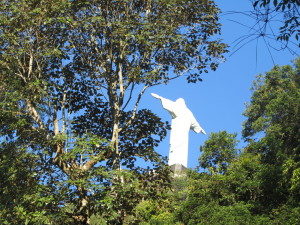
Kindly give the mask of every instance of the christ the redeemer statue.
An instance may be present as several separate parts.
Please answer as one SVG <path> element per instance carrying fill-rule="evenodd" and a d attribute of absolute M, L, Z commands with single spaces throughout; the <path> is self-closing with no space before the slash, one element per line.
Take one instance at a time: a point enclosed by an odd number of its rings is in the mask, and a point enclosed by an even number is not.
<path fill-rule="evenodd" d="M 203 132 L 201 133 L 206 134 L 197 121 L 192 113 L 187 107 L 185 103 L 184 99 L 180 98 L 175 101 L 176 102 L 164 98 L 156 94 L 152 93 L 151 95 L 156 98 L 161 100 L 163 108 L 167 110 L 171 114 L 172 118 L 171 130 L 170 139 L 170 146 L 169 159 L 168 164 L 171 166 L 175 164 L 180 164 L 187 167 L 188 155 L 188 137 L 189 131 L 191 128 L 194 132 L 198 133 Z"/>

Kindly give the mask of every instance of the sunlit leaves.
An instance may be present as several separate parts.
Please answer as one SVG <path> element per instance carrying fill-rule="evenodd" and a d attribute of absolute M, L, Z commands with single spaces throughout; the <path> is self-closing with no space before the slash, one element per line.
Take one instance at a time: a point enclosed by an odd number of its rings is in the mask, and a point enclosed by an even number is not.
<path fill-rule="evenodd" d="M 209 139 L 205 141 L 204 145 L 200 146 L 200 150 L 202 153 L 199 159 L 199 163 L 202 168 L 207 169 L 212 173 L 222 173 L 226 172 L 227 168 L 230 163 L 235 157 L 237 155 L 237 151 L 236 146 L 238 142 L 236 139 L 237 134 L 231 134 L 224 131 L 217 133 L 211 133 Z"/>

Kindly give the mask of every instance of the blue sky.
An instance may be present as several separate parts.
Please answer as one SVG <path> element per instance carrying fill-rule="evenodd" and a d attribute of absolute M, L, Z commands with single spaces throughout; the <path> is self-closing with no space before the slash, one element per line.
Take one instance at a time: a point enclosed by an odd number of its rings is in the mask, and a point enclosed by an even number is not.
<path fill-rule="evenodd" d="M 237 132 L 239 139 L 241 136 L 242 124 L 245 119 L 242 114 L 245 109 L 245 103 L 250 101 L 251 94 L 250 87 L 256 75 L 269 71 L 275 64 L 282 65 L 291 64 L 291 61 L 297 57 L 287 50 L 283 51 L 278 51 L 272 48 L 271 46 L 276 47 L 276 42 L 266 39 L 271 44 L 269 48 L 262 38 L 255 40 L 249 42 L 236 52 L 231 55 L 236 49 L 255 37 L 248 35 L 255 32 L 249 28 L 256 24 L 253 19 L 240 13 L 229 13 L 233 11 L 238 12 L 246 12 L 252 9 L 250 1 L 241 1 L 227 0 L 229 1 L 216 0 L 216 3 L 223 12 L 221 16 L 222 30 L 221 38 L 230 46 L 230 53 L 226 56 L 227 60 L 225 63 L 221 64 L 216 72 L 210 71 L 209 73 L 202 76 L 203 82 L 195 84 L 188 84 L 184 77 L 171 81 L 170 84 L 158 86 L 148 89 L 143 97 L 139 108 L 149 108 L 163 119 L 171 122 L 171 117 L 168 112 L 163 109 L 159 100 L 154 98 L 149 94 L 153 92 L 171 100 L 175 100 L 180 97 L 185 99 L 187 105 L 191 110 L 201 126 L 206 131 L 207 135 L 200 134 L 196 134 L 192 131 L 190 132 L 188 166 L 190 168 L 195 168 L 198 164 L 198 158 L 200 155 L 199 147 L 205 142 L 211 132 L 216 132 L 226 130 L 231 133 Z M 156 150 L 162 155 L 168 156 L 170 131 L 168 135 Z M 236 45 L 238 38 L 250 36 L 237 46 Z M 299 53 L 299 49 L 295 46 L 290 46 L 295 50 Z M 240 142 L 239 148 L 244 145 Z"/>

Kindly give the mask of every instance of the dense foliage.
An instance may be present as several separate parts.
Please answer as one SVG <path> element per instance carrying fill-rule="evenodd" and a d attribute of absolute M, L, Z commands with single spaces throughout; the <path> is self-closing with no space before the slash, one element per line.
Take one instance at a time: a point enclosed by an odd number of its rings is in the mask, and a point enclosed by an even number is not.
<path fill-rule="evenodd" d="M 219 10 L 212 0 L 148 0 L 94 0 L 88 1 L 66 0 L 1 0 L 0 7 L 0 168 L 1 173 L 0 224 L 90 224 L 93 218 L 98 215 L 109 224 L 121 224 L 134 213 L 133 209 L 142 199 L 147 200 L 161 198 L 162 193 L 169 187 L 169 170 L 164 160 L 154 149 L 165 136 L 169 126 L 149 110 L 137 108 L 141 99 L 147 88 L 164 83 L 186 74 L 188 82 L 196 82 L 201 80 L 200 74 L 210 69 L 215 70 L 220 62 L 224 60 L 223 55 L 226 51 L 226 45 L 213 36 L 219 34 L 221 25 L 218 21 Z"/>
<path fill-rule="evenodd" d="M 199 163 L 201 168 L 208 169 L 212 173 L 222 173 L 226 172 L 228 166 L 235 157 L 237 155 L 237 151 L 236 146 L 238 142 L 236 139 L 237 134 L 230 134 L 225 131 L 220 131 L 222 132 L 216 133 L 212 132 L 209 137 L 209 139 L 205 142 L 203 146 L 200 147 L 200 151 L 202 153 L 199 159 Z"/>

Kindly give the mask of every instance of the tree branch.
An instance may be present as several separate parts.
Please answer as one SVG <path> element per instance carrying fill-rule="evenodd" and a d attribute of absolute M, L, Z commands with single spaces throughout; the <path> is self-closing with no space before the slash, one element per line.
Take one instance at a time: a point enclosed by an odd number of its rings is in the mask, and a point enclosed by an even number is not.
<path fill-rule="evenodd" d="M 135 118 L 139 103 L 142 96 L 146 90 L 149 86 L 144 86 L 144 88 L 142 90 L 139 94 L 134 107 L 132 115 L 128 122 L 127 121 L 126 125 L 120 128 L 119 127 L 119 132 L 120 132 L 131 124 L 132 124 L 132 123 Z"/>
<path fill-rule="evenodd" d="M 131 87 L 129 96 L 127 101 L 125 105 L 123 106 L 122 111 L 126 108 L 130 101 L 131 100 L 133 91 L 135 84 L 136 83 L 132 82 L 132 87 Z"/>
<path fill-rule="evenodd" d="M 30 76 L 32 72 L 33 60 L 33 56 L 31 52 L 30 54 L 30 58 L 28 66 L 28 72 L 27 76 L 30 80 Z"/>
<path fill-rule="evenodd" d="M 41 129 L 46 129 L 46 128 L 44 124 L 40 118 L 37 111 L 28 99 L 24 101 L 26 101 L 26 104 L 27 108 L 35 122 L 38 124 Z"/>

